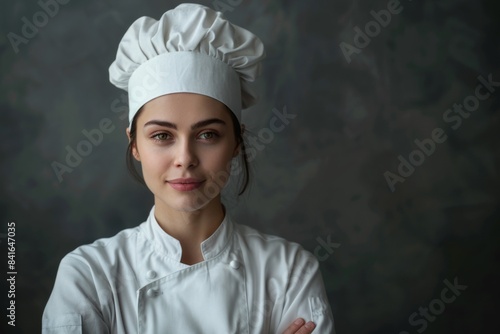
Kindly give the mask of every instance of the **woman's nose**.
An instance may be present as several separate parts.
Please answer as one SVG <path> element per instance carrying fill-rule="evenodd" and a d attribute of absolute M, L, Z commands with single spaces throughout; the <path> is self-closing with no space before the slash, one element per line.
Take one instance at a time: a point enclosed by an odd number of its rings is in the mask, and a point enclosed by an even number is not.
<path fill-rule="evenodd" d="M 189 140 L 178 140 L 175 158 L 175 167 L 182 167 L 186 168 L 196 166 L 198 162 L 193 142 L 192 144 Z"/>

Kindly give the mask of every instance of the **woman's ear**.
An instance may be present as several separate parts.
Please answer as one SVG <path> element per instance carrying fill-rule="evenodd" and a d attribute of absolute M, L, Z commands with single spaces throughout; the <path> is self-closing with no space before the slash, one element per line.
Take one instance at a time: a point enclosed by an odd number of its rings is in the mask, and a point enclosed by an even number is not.
<path fill-rule="evenodd" d="M 240 148 L 241 144 L 239 144 L 235 149 L 233 152 L 232 158 L 233 156 L 233 158 L 237 157 L 240 151 Z"/>
<path fill-rule="evenodd" d="M 134 157 L 137 161 L 140 161 L 140 156 L 136 146 L 136 142 L 133 142 L 132 145 L 132 153 Z M 127 136 L 129 143 L 130 144 L 132 140 L 131 138 L 130 129 L 131 128 L 127 128 L 126 131 Z"/>
<path fill-rule="evenodd" d="M 131 139 L 130 132 L 130 128 L 126 128 L 126 134 L 129 142 L 130 144 Z"/>
<path fill-rule="evenodd" d="M 237 156 L 240 152 L 242 144 L 242 142 L 239 142 L 236 147 L 234 151 L 233 152 L 233 158 Z M 241 140 L 243 140 L 243 136 L 245 128 L 245 125 L 243 124 L 241 124 Z"/>

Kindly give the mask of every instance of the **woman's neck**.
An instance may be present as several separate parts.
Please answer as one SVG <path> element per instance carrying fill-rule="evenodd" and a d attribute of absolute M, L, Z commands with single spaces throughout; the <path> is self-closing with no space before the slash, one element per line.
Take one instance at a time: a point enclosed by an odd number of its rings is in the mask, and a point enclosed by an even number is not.
<path fill-rule="evenodd" d="M 182 257 L 181 262 L 190 265 L 204 260 L 201 251 L 200 244 L 214 233 L 221 224 L 225 215 L 225 209 L 219 198 L 215 198 L 202 208 L 198 210 L 190 212 L 175 210 L 170 207 L 166 206 L 163 202 L 155 200 L 155 218 L 162 229 L 171 236 L 180 242 L 182 249 Z"/>

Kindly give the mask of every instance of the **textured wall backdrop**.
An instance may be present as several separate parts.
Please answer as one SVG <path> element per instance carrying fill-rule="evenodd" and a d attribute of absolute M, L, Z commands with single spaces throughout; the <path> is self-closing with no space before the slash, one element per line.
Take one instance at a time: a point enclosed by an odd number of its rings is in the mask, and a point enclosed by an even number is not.
<path fill-rule="evenodd" d="M 268 49 L 259 88 L 261 103 L 244 114 L 244 122 L 254 135 L 254 176 L 249 194 L 237 199 L 226 196 L 226 203 L 239 222 L 301 243 L 319 258 L 339 333 L 482 333 L 496 323 L 498 306 L 499 205 L 500 45 L 500 5 L 498 1 L 432 0 L 331 1 L 269 0 L 208 0 L 200 3 L 223 10 L 229 19 L 259 35 Z M 53 285 L 59 260 L 73 248 L 143 222 L 152 204 L 152 195 L 128 176 L 125 165 L 126 96 L 108 82 L 108 67 L 114 58 L 119 40 L 132 22 L 143 14 L 157 18 L 180 1 L 56 0 L 26 1 L 3 3 L 1 13 L 0 176 L 2 180 L 0 234 L 3 263 L 1 333 L 40 333 L 41 314 Z M 8 325 L 7 239 L 9 222 L 15 222 L 15 282 L 16 328 Z M 85 148 L 85 132 L 102 126 L 106 131 L 101 142 Z M 278 113 L 290 115 L 282 131 L 269 132 L 271 118 Z M 66 161 L 69 150 L 92 150 L 87 156 Z"/>

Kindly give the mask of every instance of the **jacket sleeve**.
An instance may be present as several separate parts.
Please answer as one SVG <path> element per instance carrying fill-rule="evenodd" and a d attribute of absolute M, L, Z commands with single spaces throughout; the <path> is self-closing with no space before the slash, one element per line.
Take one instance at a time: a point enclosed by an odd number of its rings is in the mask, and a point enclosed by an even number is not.
<path fill-rule="evenodd" d="M 96 277 L 99 277 L 84 259 L 76 255 L 70 253 L 63 258 L 59 266 L 58 271 L 53 290 L 47 303 L 42 318 L 42 334 L 49 334 L 66 333 L 77 334 L 92 333 L 97 334 L 110 332 L 102 313 L 101 308 L 101 304 L 96 286 Z"/>
<path fill-rule="evenodd" d="M 295 255 L 289 275 L 283 301 L 283 310 L 276 333 L 281 334 L 291 325 L 294 320 L 300 317 L 308 321 L 312 321 L 317 325 L 312 334 L 335 334 L 333 315 L 326 295 L 324 284 L 317 259 L 309 252 L 301 248 Z"/>

